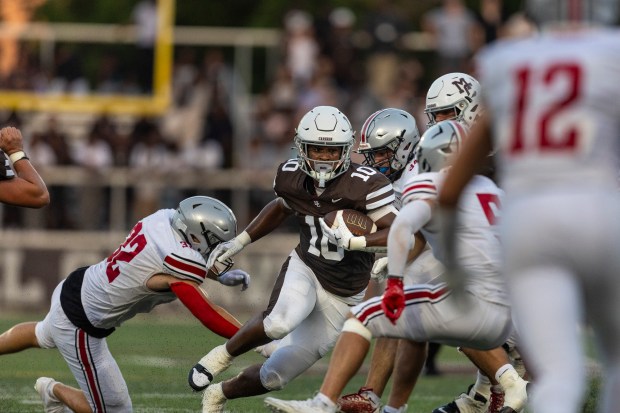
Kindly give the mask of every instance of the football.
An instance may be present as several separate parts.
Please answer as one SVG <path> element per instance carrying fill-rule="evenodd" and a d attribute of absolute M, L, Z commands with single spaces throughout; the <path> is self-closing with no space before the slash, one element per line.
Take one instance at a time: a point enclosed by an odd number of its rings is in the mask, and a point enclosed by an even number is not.
<path fill-rule="evenodd" d="M 324 216 L 324 222 L 333 228 L 337 215 L 342 215 L 344 222 L 353 235 L 358 236 L 364 236 L 375 232 L 377 228 L 373 220 L 365 214 L 359 211 L 351 209 L 345 209 L 341 210 L 333 211 Z"/>

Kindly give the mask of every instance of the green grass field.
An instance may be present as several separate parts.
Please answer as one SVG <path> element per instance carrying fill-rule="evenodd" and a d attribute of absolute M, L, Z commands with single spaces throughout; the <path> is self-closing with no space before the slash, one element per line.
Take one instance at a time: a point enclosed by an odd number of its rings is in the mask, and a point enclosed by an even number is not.
<path fill-rule="evenodd" d="M 120 366 L 128 385 L 135 412 L 199 412 L 201 395 L 190 390 L 186 381 L 188 371 L 207 351 L 225 341 L 205 329 L 190 318 L 180 314 L 179 319 L 149 315 L 129 321 L 108 338 L 110 348 Z M 26 413 L 43 411 L 39 396 L 33 388 L 35 380 L 41 376 L 52 377 L 67 384 L 77 386 L 75 381 L 64 361 L 56 350 L 31 349 L 17 354 L 0 356 L 0 413 Z M 409 402 L 409 412 L 428 412 L 462 392 L 474 379 L 474 371 L 464 357 L 451 348 L 442 347 L 438 365 L 447 373 L 439 377 L 422 377 Z M 319 389 L 327 365 L 328 357 L 317 363 L 312 369 L 292 382 L 282 391 L 270 394 L 284 399 L 306 399 Z M 227 412 L 266 412 L 263 403 L 264 395 L 245 399 L 232 400 L 227 403 Z M 238 358 L 230 369 L 218 378 L 223 379 L 238 374 L 242 368 L 263 360 L 258 354 L 252 353 Z M 16 316 L 0 319 L 0 333 L 19 322 L 38 319 L 31 317 Z M 356 391 L 363 382 L 365 374 L 358 374 L 345 391 Z M 583 411 L 595 411 L 590 397 L 591 407 Z"/>

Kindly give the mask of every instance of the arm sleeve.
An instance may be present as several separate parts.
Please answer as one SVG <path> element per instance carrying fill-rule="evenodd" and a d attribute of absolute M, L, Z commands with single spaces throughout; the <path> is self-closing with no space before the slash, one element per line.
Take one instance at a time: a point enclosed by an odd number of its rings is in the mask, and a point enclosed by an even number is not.
<path fill-rule="evenodd" d="M 416 200 L 403 207 L 390 228 L 388 239 L 388 272 L 390 276 L 403 277 L 409 251 L 412 246 L 413 234 L 419 231 L 431 218 L 431 207 L 428 202 L 421 200 Z"/>
<path fill-rule="evenodd" d="M 175 282 L 170 284 L 171 290 L 179 299 L 202 324 L 210 330 L 223 337 L 229 339 L 239 330 L 240 327 L 224 316 L 227 315 L 235 321 L 233 318 L 222 309 L 210 303 L 204 293 L 198 286 L 184 282 Z"/>

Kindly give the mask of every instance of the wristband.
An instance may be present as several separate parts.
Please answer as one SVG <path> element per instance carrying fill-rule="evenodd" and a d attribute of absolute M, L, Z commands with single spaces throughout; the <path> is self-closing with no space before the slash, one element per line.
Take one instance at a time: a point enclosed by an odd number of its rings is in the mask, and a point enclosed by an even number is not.
<path fill-rule="evenodd" d="M 17 161 L 24 159 L 28 160 L 30 159 L 26 156 L 25 152 L 20 150 L 9 155 L 9 158 L 14 165 Z"/>
<path fill-rule="evenodd" d="M 355 251 L 364 249 L 366 246 L 366 237 L 364 236 L 358 236 L 356 237 L 352 237 L 349 242 L 349 249 L 351 250 L 355 250 Z"/>
<path fill-rule="evenodd" d="M 236 236 L 237 239 L 244 247 L 250 244 L 252 241 L 248 233 L 244 230 L 243 232 Z"/>

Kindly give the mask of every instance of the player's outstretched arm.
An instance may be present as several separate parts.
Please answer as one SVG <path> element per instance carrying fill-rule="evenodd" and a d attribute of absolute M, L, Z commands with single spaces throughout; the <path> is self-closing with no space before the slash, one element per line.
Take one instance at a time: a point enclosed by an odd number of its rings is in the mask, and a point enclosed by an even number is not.
<path fill-rule="evenodd" d="M 241 327 L 241 323 L 223 308 L 209 301 L 205 293 L 199 286 L 192 282 L 188 281 L 176 281 L 170 283 L 170 289 L 189 310 L 206 327 L 215 333 L 227 339 L 231 338 Z"/>

